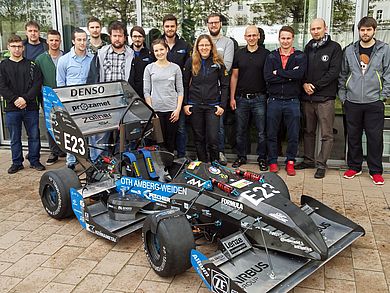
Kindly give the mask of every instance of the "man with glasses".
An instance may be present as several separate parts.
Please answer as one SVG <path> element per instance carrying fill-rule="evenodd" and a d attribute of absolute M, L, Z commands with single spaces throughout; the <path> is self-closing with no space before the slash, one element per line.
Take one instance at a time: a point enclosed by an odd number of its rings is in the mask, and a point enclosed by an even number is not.
<path fill-rule="evenodd" d="M 87 48 L 88 52 L 92 54 L 96 54 L 97 50 L 106 45 L 109 44 L 107 41 L 102 38 L 102 34 L 101 32 L 102 28 L 102 24 L 100 20 L 96 17 L 91 17 L 90 19 L 89 17 L 87 24 L 87 28 L 89 33 L 89 37 L 87 43 Z"/>
<path fill-rule="evenodd" d="M 34 62 L 23 57 L 24 47 L 22 39 L 18 36 L 12 35 L 7 42 L 7 46 L 10 53 L 10 58 L 3 60 L 0 64 L 0 95 L 4 97 L 5 121 L 9 131 L 11 143 L 12 164 L 8 170 L 8 174 L 13 174 L 23 169 L 23 162 L 22 143 L 21 139 L 22 135 L 22 123 L 24 124 L 28 138 L 28 146 L 30 167 L 39 171 L 45 170 L 45 168 L 40 162 L 40 150 L 41 146 L 40 142 L 39 121 L 39 105 L 38 96 L 40 92 L 42 84 L 42 76 L 40 71 Z"/>
<path fill-rule="evenodd" d="M 129 82 L 140 97 L 142 98 L 144 97 L 143 92 L 143 76 L 145 67 L 153 61 L 152 55 L 150 51 L 146 46 L 145 42 L 145 38 L 146 34 L 143 28 L 139 26 L 135 26 L 131 29 L 130 34 L 132 41 L 130 48 L 134 50 L 134 57 L 130 75 Z"/>
<path fill-rule="evenodd" d="M 266 154 L 266 140 L 265 129 L 266 107 L 266 86 L 263 73 L 265 61 L 269 51 L 258 44 L 260 36 L 258 28 L 252 24 L 246 28 L 244 37 L 247 43 L 246 47 L 241 49 L 236 53 L 233 64 L 230 85 L 230 107 L 235 110 L 236 122 L 236 148 L 238 157 L 231 167 L 237 168 L 246 163 L 248 146 L 247 141 L 247 137 L 250 128 L 249 121 L 250 116 L 252 115 L 252 120 L 255 124 L 257 131 L 257 151 L 259 167 L 261 171 L 267 171 Z"/>
<path fill-rule="evenodd" d="M 173 14 L 169 14 L 163 17 L 163 30 L 164 32 L 161 38 L 165 40 L 165 41 L 169 47 L 169 51 L 167 57 L 168 61 L 172 62 L 176 64 L 183 70 L 184 67 L 187 60 L 190 56 L 192 50 L 190 45 L 177 35 L 177 19 Z M 181 111 L 179 119 L 179 125 L 177 133 L 176 142 L 177 157 L 184 157 L 186 152 L 187 134 L 185 120 L 185 115 L 183 111 Z"/>
<path fill-rule="evenodd" d="M 207 21 L 207 26 L 210 34 L 216 46 L 217 51 L 224 61 L 225 67 L 229 73 L 233 63 L 234 53 L 234 43 L 230 38 L 223 36 L 222 31 L 222 22 L 221 15 L 217 13 L 213 13 L 208 16 Z M 222 165 L 227 165 L 227 160 L 224 154 L 224 143 L 225 139 L 224 124 L 224 119 L 225 115 L 222 115 L 220 121 L 219 134 L 219 160 Z"/>
<path fill-rule="evenodd" d="M 46 40 L 40 37 L 40 28 L 39 24 L 35 21 L 30 21 L 25 24 L 26 35 L 27 39 L 23 41 L 24 49 L 23 56 L 28 59 L 31 60 L 35 60 L 37 56 L 38 56 L 44 52 L 48 49 L 48 44 L 47 46 Z"/>

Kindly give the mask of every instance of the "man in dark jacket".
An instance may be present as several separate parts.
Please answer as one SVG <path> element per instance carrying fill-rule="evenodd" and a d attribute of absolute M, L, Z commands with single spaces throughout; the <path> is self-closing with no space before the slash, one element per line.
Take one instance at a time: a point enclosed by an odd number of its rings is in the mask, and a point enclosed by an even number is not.
<path fill-rule="evenodd" d="M 42 84 L 42 77 L 39 69 L 34 62 L 23 57 L 24 46 L 22 40 L 19 36 L 13 35 L 8 40 L 7 46 L 11 56 L 0 63 L 0 94 L 4 99 L 4 103 L 6 123 L 9 131 L 11 143 L 12 164 L 8 171 L 9 175 L 23 169 L 23 160 L 21 136 L 22 136 L 22 123 L 24 124 L 28 138 L 28 144 L 30 167 L 40 171 L 46 170 L 40 162 L 40 150 L 41 146 L 40 142 L 39 125 L 39 105 L 38 96 L 40 92 Z"/>
<path fill-rule="evenodd" d="M 270 172 L 278 172 L 277 157 L 278 159 L 278 133 L 282 120 L 287 128 L 288 138 L 288 143 L 286 153 L 286 171 L 289 176 L 294 176 L 296 173 L 294 167 L 296 154 L 298 150 L 300 122 L 300 107 L 301 83 L 305 73 L 307 63 L 305 54 L 301 51 L 293 49 L 294 33 L 293 27 L 288 26 L 283 26 L 279 32 L 279 39 L 280 47 L 270 53 L 267 57 L 264 68 L 264 78 L 267 84 L 267 88 L 269 96 L 267 111 L 268 156 Z"/>
<path fill-rule="evenodd" d="M 38 56 L 44 52 L 48 49 L 48 44 L 47 46 L 46 40 L 40 37 L 40 28 L 39 24 L 35 21 L 30 21 L 25 24 L 26 36 L 27 37 L 23 42 L 24 48 L 23 57 L 30 60 L 35 60 L 37 56 Z"/>
<path fill-rule="evenodd" d="M 321 149 L 317 157 L 317 170 L 314 177 L 320 179 L 325 176 L 326 168 L 326 164 L 331 152 L 333 144 L 333 128 L 335 112 L 335 99 L 337 92 L 338 77 L 341 68 L 342 54 L 342 50 L 340 45 L 332 40 L 328 34 L 326 25 L 324 19 L 314 19 L 311 24 L 310 31 L 312 38 L 306 46 L 305 51 L 308 63 L 303 85 L 304 93 L 302 100 L 304 120 L 304 161 L 296 166 L 296 169 L 316 168 L 315 149 L 317 123 L 319 124 L 321 132 Z"/>

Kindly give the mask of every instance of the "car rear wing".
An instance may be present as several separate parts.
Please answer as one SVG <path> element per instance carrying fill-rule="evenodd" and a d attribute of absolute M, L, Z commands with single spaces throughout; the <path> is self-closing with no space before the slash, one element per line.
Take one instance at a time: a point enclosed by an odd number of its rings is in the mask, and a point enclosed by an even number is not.
<path fill-rule="evenodd" d="M 70 86 L 53 89 L 49 87 L 43 87 L 43 102 L 46 126 L 50 134 L 61 149 L 66 152 L 88 159 L 88 153 L 86 149 L 87 143 L 86 137 L 89 136 L 119 129 L 121 124 L 126 124 L 126 130 L 130 132 L 132 139 L 142 138 L 146 131 L 152 127 L 151 122 L 154 112 L 136 93 L 132 87 L 125 81 L 117 81 L 95 84 Z"/>

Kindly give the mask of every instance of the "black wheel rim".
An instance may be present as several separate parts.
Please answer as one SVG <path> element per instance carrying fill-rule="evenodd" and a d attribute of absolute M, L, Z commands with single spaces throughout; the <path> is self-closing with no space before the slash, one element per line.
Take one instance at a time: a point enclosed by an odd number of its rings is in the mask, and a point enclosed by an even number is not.
<path fill-rule="evenodd" d="M 49 207 L 47 208 L 53 209 L 57 207 L 58 203 L 58 196 L 57 192 L 54 187 L 50 185 L 46 185 L 46 186 L 44 189 L 44 191 L 43 196 L 47 206 Z"/>
<path fill-rule="evenodd" d="M 160 254 L 161 248 L 159 239 L 157 235 L 151 232 L 150 231 L 147 235 L 147 243 L 148 249 L 150 253 L 151 259 L 152 257 L 153 262 L 157 262 L 161 257 L 161 252 Z"/>

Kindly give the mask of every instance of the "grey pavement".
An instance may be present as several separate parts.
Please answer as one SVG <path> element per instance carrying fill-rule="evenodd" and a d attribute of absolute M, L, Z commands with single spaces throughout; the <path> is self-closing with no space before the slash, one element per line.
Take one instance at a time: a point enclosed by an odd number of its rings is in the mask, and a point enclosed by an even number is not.
<path fill-rule="evenodd" d="M 83 230 L 75 218 L 58 221 L 49 217 L 42 207 L 38 192 L 40 176 L 44 173 L 28 168 L 26 160 L 24 170 L 12 175 L 7 174 L 7 170 L 11 163 L 9 150 L 0 150 L 0 292 L 57 292 L 103 292 L 107 293 L 120 292 L 208 292 L 192 269 L 183 274 L 170 278 L 162 278 L 156 275 L 147 262 L 143 251 L 140 231 L 124 238 L 117 244 L 105 240 Z M 383 175 L 387 183 L 383 186 L 374 186 L 367 173 L 350 180 L 342 178 L 343 171 L 329 169 L 326 176 L 323 180 L 313 179 L 314 170 L 297 171 L 296 177 L 288 177 L 282 169 L 278 174 L 286 181 L 291 193 L 292 200 L 298 204 L 301 194 L 307 194 L 313 196 L 363 226 L 366 231 L 366 236 L 360 239 L 291 291 L 297 293 L 343 292 L 390 292 L 390 174 Z M 64 159 L 47 169 L 63 167 Z M 257 166 L 248 164 L 242 168 L 258 171 Z M 46 161 L 48 154 L 42 154 L 42 163 Z"/>

